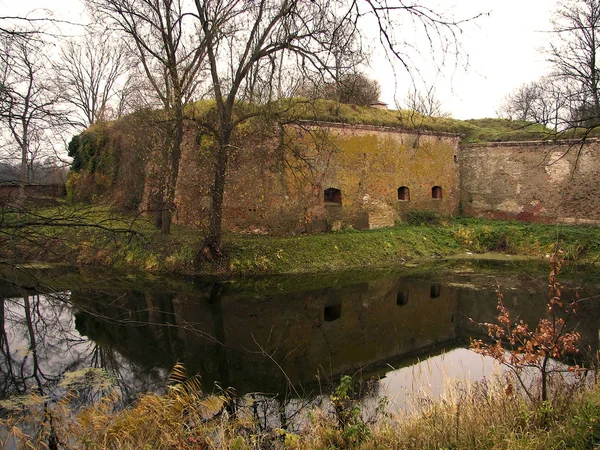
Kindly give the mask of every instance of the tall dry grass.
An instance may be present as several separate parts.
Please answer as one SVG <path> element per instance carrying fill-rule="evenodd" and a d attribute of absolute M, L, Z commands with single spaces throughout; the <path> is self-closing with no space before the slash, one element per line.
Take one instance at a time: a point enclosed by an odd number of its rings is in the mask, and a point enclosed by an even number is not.
<path fill-rule="evenodd" d="M 139 449 L 344 449 L 348 448 L 369 449 L 590 449 L 600 445 L 600 392 L 595 383 L 574 383 L 566 378 L 552 386 L 554 394 L 551 402 L 541 405 L 533 403 L 518 387 L 514 378 L 498 375 L 478 382 L 448 381 L 441 396 L 436 398 L 417 391 L 405 410 L 398 412 L 382 411 L 370 420 L 364 420 L 364 412 L 344 414 L 343 408 L 360 408 L 362 404 L 352 401 L 338 401 L 343 417 L 351 418 L 345 423 L 340 423 L 340 413 L 331 406 L 336 400 L 302 410 L 302 426 L 294 432 L 259 426 L 248 410 L 239 409 L 234 416 L 228 406 L 232 400 L 228 393 L 215 396 L 203 395 L 196 381 L 173 384 L 165 395 L 148 394 L 141 396 L 134 406 L 122 411 L 115 411 L 117 396 L 113 393 L 76 414 L 70 414 L 64 403 L 50 407 L 42 401 L 28 407 L 31 413 L 2 421 L 4 447 L 17 440 L 22 448 Z"/>

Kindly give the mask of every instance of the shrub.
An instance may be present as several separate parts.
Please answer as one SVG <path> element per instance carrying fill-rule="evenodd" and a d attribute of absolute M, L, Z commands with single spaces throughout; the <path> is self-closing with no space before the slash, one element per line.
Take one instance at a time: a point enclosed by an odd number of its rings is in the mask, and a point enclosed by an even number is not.
<path fill-rule="evenodd" d="M 567 302 L 562 299 L 562 285 L 557 281 L 564 259 L 563 251 L 556 250 L 550 259 L 551 269 L 548 279 L 549 291 L 547 305 L 549 318 L 543 318 L 533 327 L 521 320 L 513 318 L 510 311 L 503 303 L 503 296 L 498 289 L 497 324 L 491 323 L 482 324 L 487 328 L 488 342 L 477 339 L 471 339 L 471 347 L 474 351 L 493 358 L 511 370 L 529 399 L 540 406 L 544 420 L 549 417 L 549 408 L 553 407 L 550 389 L 554 378 L 560 383 L 564 381 L 563 374 L 569 372 L 578 375 L 582 373 L 580 366 L 560 363 L 578 352 L 579 333 L 569 327 L 566 319 L 575 314 L 579 299 Z M 580 381 L 577 376 L 574 381 Z"/>
<path fill-rule="evenodd" d="M 410 225 L 415 226 L 438 225 L 441 223 L 441 216 L 437 213 L 433 211 L 427 210 L 415 210 L 409 212 L 407 216 L 406 222 Z"/>

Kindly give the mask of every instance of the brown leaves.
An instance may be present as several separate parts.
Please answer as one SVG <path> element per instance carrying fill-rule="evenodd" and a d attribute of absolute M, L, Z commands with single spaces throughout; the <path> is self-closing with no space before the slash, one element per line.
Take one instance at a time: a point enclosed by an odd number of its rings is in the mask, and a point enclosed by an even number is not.
<path fill-rule="evenodd" d="M 470 348 L 480 354 L 494 358 L 500 363 L 508 366 L 518 374 L 523 368 L 530 367 L 537 368 L 544 379 L 549 371 L 547 364 L 549 358 L 562 359 L 568 355 L 577 354 L 580 335 L 576 331 L 568 329 L 565 317 L 575 313 L 578 297 L 572 302 L 564 302 L 562 298 L 562 285 L 556 280 L 563 262 L 562 252 L 558 251 L 551 257 L 551 270 L 548 278 L 549 282 L 549 293 L 547 305 L 549 317 L 540 319 L 533 330 L 521 320 L 513 320 L 509 311 L 503 303 L 503 296 L 498 286 L 498 299 L 496 323 L 484 323 L 490 342 L 471 339 Z M 569 367 L 570 371 L 580 371 L 578 366 Z"/>

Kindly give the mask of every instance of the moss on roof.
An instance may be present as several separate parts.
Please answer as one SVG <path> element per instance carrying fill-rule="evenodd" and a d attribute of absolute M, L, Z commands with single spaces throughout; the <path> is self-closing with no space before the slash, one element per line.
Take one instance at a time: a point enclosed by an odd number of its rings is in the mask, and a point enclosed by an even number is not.
<path fill-rule="evenodd" d="M 302 120 L 391 127 L 406 130 L 419 130 L 432 132 L 460 134 L 464 143 L 473 143 L 540 140 L 557 138 L 555 134 L 549 129 L 539 124 L 528 122 L 494 118 L 463 120 L 444 117 L 432 117 L 423 115 L 417 112 L 404 110 L 379 109 L 371 107 L 343 104 L 328 100 L 311 100 L 294 98 L 283 100 L 271 106 L 271 110 L 288 117 L 289 121 Z M 204 100 L 195 103 L 191 108 L 195 117 L 205 117 L 215 111 L 215 102 L 210 100 Z M 247 104 L 238 104 L 239 109 L 247 112 L 254 107 Z"/>
<path fill-rule="evenodd" d="M 572 137 L 558 135 L 551 130 L 539 124 L 523 121 L 493 118 L 462 120 L 445 117 L 429 117 L 413 111 L 403 110 L 379 109 L 371 107 L 343 104 L 327 100 L 286 99 L 270 106 L 267 110 L 279 116 L 283 115 L 291 122 L 298 120 L 390 127 L 402 130 L 417 130 L 435 133 L 448 133 L 461 135 L 463 143 L 475 143 L 519 141 L 547 140 Z M 200 100 L 188 106 L 186 112 L 188 116 L 209 121 L 216 116 L 216 105 L 214 100 Z M 143 114 L 149 120 L 161 118 L 162 112 L 145 110 L 132 115 Z M 250 112 L 258 107 L 252 105 L 239 103 L 237 107 L 240 115 Z M 110 128 L 118 121 L 102 123 L 102 128 Z M 96 126 L 91 126 L 88 131 L 94 132 Z"/>

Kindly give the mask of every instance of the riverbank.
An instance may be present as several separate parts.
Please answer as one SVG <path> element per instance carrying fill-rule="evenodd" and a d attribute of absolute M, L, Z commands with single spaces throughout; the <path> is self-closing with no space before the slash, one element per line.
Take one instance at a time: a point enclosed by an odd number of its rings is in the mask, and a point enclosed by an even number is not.
<path fill-rule="evenodd" d="M 544 260 L 557 244 L 565 253 L 566 260 L 584 264 L 593 264 L 600 260 L 600 227 L 580 225 L 546 225 L 468 218 L 442 218 L 425 214 L 416 216 L 410 221 L 391 228 L 361 231 L 351 229 L 336 232 L 282 237 L 259 235 L 225 234 L 223 238 L 224 259 L 215 264 L 196 258 L 204 237 L 202 231 L 175 225 L 170 235 L 163 235 L 145 218 L 128 216 L 108 208 L 64 205 L 34 212 L 5 222 L 2 229 L 7 237 L 2 241 L 5 261 L 40 264 L 59 263 L 81 266 L 99 266 L 111 269 L 166 274 L 198 275 L 203 274 L 228 276 L 245 275 L 327 273 L 360 268 L 400 267 L 420 262 L 446 258 L 479 258 Z"/>
<path fill-rule="evenodd" d="M 181 380 L 173 379 L 166 395 L 145 394 L 127 409 L 114 411 L 113 406 L 119 399 L 118 391 L 109 389 L 110 380 L 98 369 L 89 369 L 69 379 L 72 386 L 85 387 L 96 383 L 107 394 L 100 400 L 76 413 L 70 408 L 69 394 L 60 402 L 51 405 L 34 395 L 28 397 L 26 408 L 19 414 L 0 420 L 0 444 L 18 442 L 25 447 L 37 448 L 58 442 L 60 447 L 96 449 L 162 448 L 194 449 L 374 449 L 566 449 L 595 449 L 600 439 L 600 391 L 596 384 L 574 383 L 554 384 L 552 399 L 540 405 L 531 401 L 515 387 L 515 380 L 499 377 L 475 383 L 448 380 L 445 393 L 439 398 L 429 398 L 424 390 L 415 394 L 411 407 L 406 411 L 387 412 L 386 406 L 388 399 L 382 397 L 376 410 L 367 411 L 356 398 L 350 377 L 344 377 L 336 389 L 317 403 L 307 403 L 294 413 L 294 420 L 283 427 L 274 426 L 257 418 L 258 410 L 251 399 L 233 404 L 227 390 L 213 395 L 203 395 L 198 379 Z M 19 408 L 19 401 L 3 405 L 8 408 Z M 283 408 L 279 413 L 283 417 L 289 411 Z"/>

